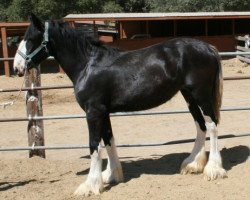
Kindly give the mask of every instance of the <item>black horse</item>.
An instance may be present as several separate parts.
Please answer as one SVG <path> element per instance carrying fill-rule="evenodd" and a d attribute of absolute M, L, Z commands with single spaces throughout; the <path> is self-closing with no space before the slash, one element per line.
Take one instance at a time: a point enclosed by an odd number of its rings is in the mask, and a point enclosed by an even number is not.
<path fill-rule="evenodd" d="M 23 40 L 19 46 L 14 63 L 14 71 L 21 76 L 27 68 L 35 67 L 49 56 L 54 56 L 73 83 L 75 95 L 78 103 L 86 113 L 89 132 L 89 142 L 91 158 L 90 170 L 86 181 L 79 186 L 75 193 L 79 195 L 99 194 L 103 189 L 103 183 L 121 182 L 123 178 L 122 168 L 117 155 L 109 114 L 115 112 L 122 112 L 149 109 L 164 103 L 170 99 L 180 90 L 187 103 L 197 128 L 197 136 L 194 147 L 189 157 L 184 160 L 181 167 L 182 174 L 203 172 L 208 180 L 227 176 L 223 168 L 217 140 L 217 126 L 219 122 L 222 93 L 222 71 L 218 52 L 213 46 L 198 40 L 187 38 L 174 39 L 145 48 L 133 51 L 124 51 L 108 46 L 78 30 L 70 27 L 68 23 L 60 21 L 53 21 L 41 22 L 35 15 L 31 15 L 31 23 L 27 30 Z M 108 154 L 108 162 L 106 170 L 102 173 L 101 145 L 101 139 L 104 143 Z M 205 132 L 209 132 L 211 140 L 210 155 L 207 163 L 205 151 Z"/>

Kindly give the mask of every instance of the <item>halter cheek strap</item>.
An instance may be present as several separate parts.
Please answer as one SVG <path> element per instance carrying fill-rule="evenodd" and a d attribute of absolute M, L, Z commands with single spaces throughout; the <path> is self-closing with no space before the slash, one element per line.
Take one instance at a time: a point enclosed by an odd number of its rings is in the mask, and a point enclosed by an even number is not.
<path fill-rule="evenodd" d="M 35 67 L 41 63 L 44 60 L 48 57 L 49 57 L 49 52 L 48 48 L 49 38 L 48 29 L 49 31 L 49 22 L 45 22 L 45 30 L 43 36 L 43 40 L 41 44 L 41 45 L 38 46 L 33 52 L 28 55 L 25 54 L 19 50 L 17 50 L 17 52 L 20 56 L 26 60 L 26 69 L 31 69 L 29 68 Z"/>
<path fill-rule="evenodd" d="M 20 56 L 26 60 L 27 60 L 28 56 L 19 50 L 17 50 L 17 52 Z"/>

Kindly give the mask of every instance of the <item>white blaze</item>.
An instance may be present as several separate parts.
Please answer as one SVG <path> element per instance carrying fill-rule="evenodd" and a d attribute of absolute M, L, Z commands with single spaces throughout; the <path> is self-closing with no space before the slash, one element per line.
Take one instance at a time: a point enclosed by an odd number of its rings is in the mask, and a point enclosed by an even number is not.
<path fill-rule="evenodd" d="M 24 58 L 20 55 L 17 53 L 16 52 L 14 59 L 14 63 L 13 68 L 14 66 L 14 71 L 16 71 L 17 69 L 18 73 L 19 74 L 23 74 L 25 69 L 25 62 L 26 62 Z M 26 41 L 22 40 L 20 44 L 19 45 L 18 50 L 22 52 L 22 53 L 26 55 L 27 50 L 26 47 Z"/>

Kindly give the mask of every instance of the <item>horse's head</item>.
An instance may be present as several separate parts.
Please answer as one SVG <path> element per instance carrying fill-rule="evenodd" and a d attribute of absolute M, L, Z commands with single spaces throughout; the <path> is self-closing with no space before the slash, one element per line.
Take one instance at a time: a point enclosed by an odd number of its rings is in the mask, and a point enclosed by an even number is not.
<path fill-rule="evenodd" d="M 39 64 L 49 56 L 47 47 L 48 39 L 48 30 L 46 29 L 44 24 L 33 14 L 31 14 L 30 19 L 31 23 L 26 32 L 24 38 L 21 42 L 16 53 L 14 60 L 14 72 L 20 76 L 24 75 L 25 70 L 34 67 L 38 66 Z"/>

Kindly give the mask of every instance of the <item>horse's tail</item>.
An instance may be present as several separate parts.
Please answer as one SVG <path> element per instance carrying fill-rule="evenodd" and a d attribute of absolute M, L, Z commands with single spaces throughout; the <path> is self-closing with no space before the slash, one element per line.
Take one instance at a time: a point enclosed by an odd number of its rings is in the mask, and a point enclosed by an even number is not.
<path fill-rule="evenodd" d="M 223 77 L 222 72 L 221 59 L 216 48 L 215 47 L 211 45 L 211 48 L 214 53 L 215 57 L 216 57 L 216 61 L 217 69 L 216 77 L 214 85 L 213 96 L 213 108 L 215 116 L 217 123 L 219 123 L 220 119 L 220 109 L 222 104 L 223 86 Z"/>

